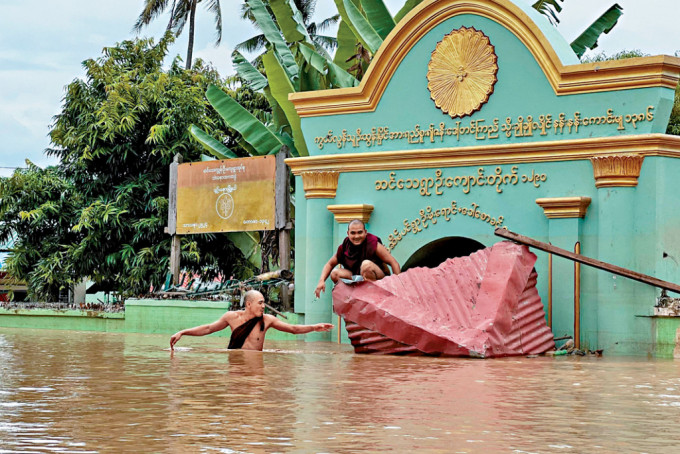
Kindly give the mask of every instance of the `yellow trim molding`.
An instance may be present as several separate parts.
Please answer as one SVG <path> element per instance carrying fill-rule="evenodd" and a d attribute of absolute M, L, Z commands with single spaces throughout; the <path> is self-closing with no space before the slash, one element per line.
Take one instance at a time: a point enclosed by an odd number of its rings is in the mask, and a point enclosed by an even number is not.
<path fill-rule="evenodd" d="M 644 57 L 564 66 L 541 31 L 521 8 L 506 0 L 425 0 L 408 14 L 390 33 L 374 57 L 371 65 L 358 87 L 296 93 L 289 95 L 300 117 L 331 115 L 374 111 L 397 67 L 415 44 L 427 33 L 440 23 L 452 17 L 463 14 L 472 14 L 482 16 L 494 21 L 508 29 L 526 46 L 542 69 L 557 95 L 643 88 L 648 87 L 663 87 L 675 89 L 680 75 L 680 58 L 667 56 Z"/>
<path fill-rule="evenodd" d="M 610 187 L 636 187 L 643 162 L 645 156 L 638 154 L 620 154 L 616 155 L 610 155 L 591 157 L 590 160 L 592 162 L 596 188 Z"/>
<path fill-rule="evenodd" d="M 500 144 L 480 147 L 476 146 L 398 151 L 353 153 L 291 158 L 285 161 L 296 175 L 312 171 L 354 172 L 383 170 L 473 166 L 580 160 L 588 159 L 600 156 L 635 153 L 640 156 L 660 156 L 680 158 L 680 137 L 663 134 L 647 134 L 641 135 L 558 141 L 551 141 L 515 144 Z"/>
<path fill-rule="evenodd" d="M 333 213 L 335 218 L 335 221 L 339 223 L 348 223 L 353 220 L 358 219 L 365 223 L 369 221 L 371 215 L 374 209 L 374 205 L 364 204 L 348 204 L 344 205 L 328 205 L 327 209 Z"/>
<path fill-rule="evenodd" d="M 301 175 L 306 198 L 335 198 L 338 184 L 339 172 L 326 170 L 314 170 L 310 171 L 301 172 Z"/>
<path fill-rule="evenodd" d="M 558 198 L 542 198 L 536 199 L 536 203 L 543 208 L 545 216 L 549 219 L 562 218 L 584 218 L 586 214 L 587 209 L 591 202 L 591 198 L 587 197 L 562 197 Z"/>

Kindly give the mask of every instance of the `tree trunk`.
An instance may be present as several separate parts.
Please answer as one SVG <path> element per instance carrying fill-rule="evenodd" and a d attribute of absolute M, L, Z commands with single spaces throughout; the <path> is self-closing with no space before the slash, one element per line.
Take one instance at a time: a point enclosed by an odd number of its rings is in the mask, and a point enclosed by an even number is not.
<path fill-rule="evenodd" d="M 189 19 L 189 38 L 188 43 L 187 56 L 185 68 L 190 70 L 192 66 L 192 57 L 194 41 L 195 23 L 195 13 L 197 4 L 197 0 L 192 0 L 191 7 Z"/>

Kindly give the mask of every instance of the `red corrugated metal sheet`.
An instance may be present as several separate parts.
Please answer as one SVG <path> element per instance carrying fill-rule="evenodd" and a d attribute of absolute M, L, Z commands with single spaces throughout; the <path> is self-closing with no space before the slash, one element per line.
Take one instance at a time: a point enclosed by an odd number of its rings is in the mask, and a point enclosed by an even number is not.
<path fill-rule="evenodd" d="M 334 310 L 348 322 L 348 333 L 357 353 L 372 353 L 417 354 L 490 357 L 541 353 L 554 348 L 553 334 L 546 325 L 542 303 L 536 289 L 536 272 L 532 269 L 537 257 L 525 247 L 508 242 L 502 242 L 467 256 L 447 260 L 435 269 L 417 268 L 374 282 L 365 282 L 353 285 L 338 284 L 333 291 Z"/>

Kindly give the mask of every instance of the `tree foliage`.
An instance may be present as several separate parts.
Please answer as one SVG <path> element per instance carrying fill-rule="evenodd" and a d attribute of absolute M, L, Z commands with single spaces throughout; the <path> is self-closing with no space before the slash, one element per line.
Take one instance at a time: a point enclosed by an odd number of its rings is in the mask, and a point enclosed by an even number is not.
<path fill-rule="evenodd" d="M 210 84 L 218 86 L 227 93 L 237 96 L 212 68 L 198 61 L 192 70 L 183 70 L 176 59 L 167 71 L 161 66 L 173 37 L 168 33 L 157 45 L 151 40 L 127 41 L 105 49 L 102 57 L 85 61 L 86 78 L 74 80 L 66 89 L 62 110 L 55 118 L 49 135 L 54 146 L 46 151 L 61 160 L 60 165 L 43 170 L 33 165 L 0 182 L 0 240 L 15 234 L 14 252 L 7 259 L 7 269 L 11 276 L 28 282 L 31 298 L 45 300 L 55 298 L 59 289 L 87 278 L 123 295 L 145 294 L 151 284 L 163 284 L 168 267 L 170 238 L 163 230 L 167 224 L 169 165 L 177 153 L 187 162 L 200 160 L 202 147 L 190 136 L 189 127 L 193 123 L 242 156 L 248 154 L 220 124 L 219 118 L 203 95 Z M 182 265 L 207 277 L 218 274 L 243 276 L 249 266 L 237 248 L 223 234 L 182 236 Z M 254 99 L 259 96 L 242 87 L 237 91 Z"/>

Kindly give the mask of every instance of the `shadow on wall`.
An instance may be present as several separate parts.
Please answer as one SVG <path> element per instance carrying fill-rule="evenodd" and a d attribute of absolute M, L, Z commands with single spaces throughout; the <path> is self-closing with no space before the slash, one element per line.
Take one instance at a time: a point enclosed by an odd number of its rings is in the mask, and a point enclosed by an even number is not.
<path fill-rule="evenodd" d="M 415 267 L 422 267 L 435 268 L 447 259 L 469 255 L 478 250 L 485 248 L 486 246 L 479 242 L 470 238 L 464 237 L 445 237 L 433 241 L 425 245 L 412 254 L 401 268 L 402 271 Z"/>

